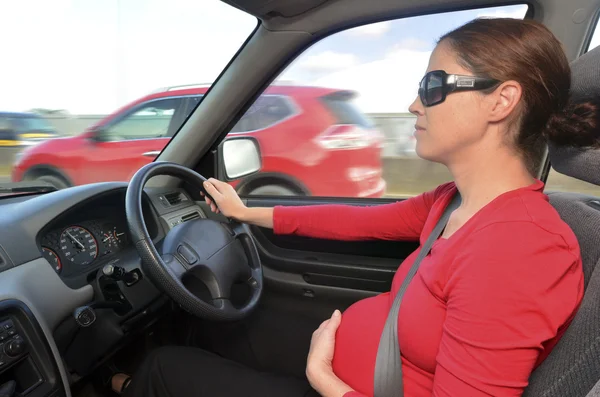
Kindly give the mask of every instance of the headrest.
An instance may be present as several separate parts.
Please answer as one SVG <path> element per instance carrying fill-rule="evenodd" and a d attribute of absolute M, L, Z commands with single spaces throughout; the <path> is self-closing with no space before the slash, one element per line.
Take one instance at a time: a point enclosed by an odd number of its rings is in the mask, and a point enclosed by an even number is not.
<path fill-rule="evenodd" d="M 596 185 L 600 185 L 600 149 L 584 149 L 569 147 L 559 147 L 549 142 L 549 156 L 552 167 L 558 172 Z M 571 95 L 573 101 L 583 100 L 586 98 L 600 98 L 600 47 L 596 47 L 571 63 L 572 74 Z"/>

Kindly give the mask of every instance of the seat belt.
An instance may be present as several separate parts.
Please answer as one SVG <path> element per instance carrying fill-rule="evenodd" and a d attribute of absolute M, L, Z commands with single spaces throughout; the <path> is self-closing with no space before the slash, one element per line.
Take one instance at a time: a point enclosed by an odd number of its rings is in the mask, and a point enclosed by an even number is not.
<path fill-rule="evenodd" d="M 374 378 L 374 397 L 401 397 L 404 395 L 403 390 L 402 367 L 401 357 L 398 336 L 398 319 L 400 306 L 405 292 L 409 284 L 416 273 L 422 261 L 429 253 L 434 243 L 439 237 L 445 227 L 452 212 L 457 209 L 461 202 L 461 197 L 458 191 L 444 211 L 431 233 L 423 245 L 419 253 L 407 275 L 403 281 L 399 290 L 395 298 L 385 323 L 383 331 L 381 336 L 377 353 Z"/>

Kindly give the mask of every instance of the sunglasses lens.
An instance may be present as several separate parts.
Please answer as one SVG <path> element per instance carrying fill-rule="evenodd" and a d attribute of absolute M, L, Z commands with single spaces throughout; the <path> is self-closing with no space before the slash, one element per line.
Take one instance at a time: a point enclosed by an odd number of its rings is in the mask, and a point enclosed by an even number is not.
<path fill-rule="evenodd" d="M 431 73 L 426 77 L 425 98 L 424 105 L 431 106 L 442 101 L 443 95 L 443 75 L 436 73 Z"/>

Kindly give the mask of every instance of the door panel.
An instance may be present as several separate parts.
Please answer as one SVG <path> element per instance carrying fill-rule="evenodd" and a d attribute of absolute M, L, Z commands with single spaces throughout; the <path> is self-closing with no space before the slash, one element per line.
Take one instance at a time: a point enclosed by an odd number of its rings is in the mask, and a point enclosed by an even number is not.
<path fill-rule="evenodd" d="M 275 235 L 272 230 L 252 226 L 251 230 L 255 239 L 263 264 L 266 269 L 265 276 L 269 277 L 273 275 L 273 280 L 269 280 L 272 286 L 292 295 L 319 298 L 318 294 L 324 294 L 328 296 L 350 296 L 359 299 L 365 296 L 364 292 L 384 292 L 389 290 L 393 276 L 401 262 L 418 247 L 418 242 L 380 241 L 341 241 L 314 239 L 305 237 Z M 245 201 L 248 207 L 271 207 L 275 205 L 312 205 L 329 203 L 326 199 L 301 198 L 270 200 L 253 198 Z M 341 200 L 337 198 L 331 202 L 365 206 L 376 203 L 366 200 Z M 378 204 L 386 203 L 380 200 Z"/>

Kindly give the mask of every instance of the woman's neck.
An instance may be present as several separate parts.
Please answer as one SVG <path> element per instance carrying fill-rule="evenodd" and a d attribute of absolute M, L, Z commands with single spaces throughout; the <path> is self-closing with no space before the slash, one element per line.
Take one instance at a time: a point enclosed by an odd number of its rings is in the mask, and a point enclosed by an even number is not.
<path fill-rule="evenodd" d="M 523 161 L 516 155 L 507 151 L 498 151 L 492 154 L 485 151 L 480 151 L 472 156 L 462 156 L 462 160 L 447 165 L 462 196 L 461 210 L 473 214 L 503 193 L 525 187 L 534 183 L 535 179 L 528 171 Z"/>

